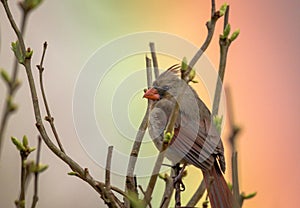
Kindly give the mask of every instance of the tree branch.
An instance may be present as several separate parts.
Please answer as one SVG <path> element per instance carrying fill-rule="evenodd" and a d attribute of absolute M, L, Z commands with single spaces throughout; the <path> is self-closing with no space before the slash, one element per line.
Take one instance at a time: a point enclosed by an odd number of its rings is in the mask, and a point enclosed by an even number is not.
<path fill-rule="evenodd" d="M 150 108 L 151 108 L 152 102 L 151 100 L 148 100 L 148 103 L 146 112 L 137 132 L 134 143 L 131 150 L 129 162 L 127 170 L 126 181 L 126 193 L 130 192 L 136 194 L 137 197 L 138 193 L 136 188 L 138 184 L 135 184 L 134 176 L 134 172 L 136 163 L 139 153 L 142 141 L 144 137 L 148 124 Z M 148 89 L 152 84 L 152 76 L 151 61 L 147 56 L 146 58 L 146 67 L 147 81 Z M 129 202 L 125 197 L 124 202 L 125 200 L 125 205 L 126 207 L 130 207 L 130 203 Z"/>
<path fill-rule="evenodd" d="M 204 194 L 206 189 L 206 185 L 204 180 L 203 179 L 195 192 L 189 201 L 187 205 L 187 207 L 192 207 L 196 206 L 196 205 L 201 198 L 202 198 Z"/>
<path fill-rule="evenodd" d="M 150 42 L 149 46 L 150 46 L 152 61 L 153 61 L 153 65 L 155 77 L 155 79 L 157 79 L 159 75 L 159 71 L 157 58 L 155 50 L 155 44 L 154 42 Z"/>
<path fill-rule="evenodd" d="M 224 80 L 225 71 L 226 67 L 227 57 L 228 52 L 231 42 L 227 37 L 223 37 L 222 34 L 219 39 L 220 51 L 220 57 L 219 66 L 218 77 L 215 91 L 214 100 L 213 104 L 212 115 L 215 116 L 218 114 L 220 101 L 221 98 L 222 84 Z M 228 5 L 225 13 L 224 24 L 224 32 L 227 25 L 228 25 L 229 13 L 229 7 Z"/>
<path fill-rule="evenodd" d="M 35 208 L 38 201 L 39 200 L 38 195 L 38 183 L 39 175 L 39 171 L 35 171 L 34 176 L 34 192 L 31 208 Z M 41 144 L 41 140 L 42 141 L 40 136 L 38 136 L 37 154 L 36 157 L 36 167 L 38 167 L 40 163 Z"/>
<path fill-rule="evenodd" d="M 104 200 L 107 199 L 107 192 L 104 185 L 99 183 L 95 180 L 93 178 L 89 173 L 87 168 L 83 169 L 80 165 L 58 148 L 56 146 L 51 140 L 48 135 L 42 121 L 38 99 L 35 83 L 32 72 L 31 61 L 31 57 L 26 57 L 24 52 L 26 52 L 23 37 L 18 28 L 13 18 L 6 0 L 1 0 L 7 15 L 9 21 L 18 38 L 20 45 L 21 54 L 25 59 L 23 64 L 25 68 L 30 89 L 34 112 L 36 122 L 36 126 L 42 138 L 49 149 L 57 156 L 63 161 L 70 166 L 70 167 L 78 177 L 85 181 L 92 186 L 95 191 L 97 191 Z"/>
<path fill-rule="evenodd" d="M 44 69 L 43 64 L 44 59 L 47 48 L 47 42 L 44 42 L 43 49 L 43 51 L 41 59 L 40 64 L 36 66 L 38 68 L 39 72 L 40 89 L 41 89 L 42 96 L 46 111 L 47 115 L 45 118 L 45 120 L 49 122 L 50 125 L 55 138 L 58 145 L 61 151 L 65 153 L 63 146 L 59 138 L 56 128 L 54 124 L 54 119 L 51 114 L 51 113 L 46 96 L 45 89 L 44 91 L 43 77 L 43 73 Z"/>

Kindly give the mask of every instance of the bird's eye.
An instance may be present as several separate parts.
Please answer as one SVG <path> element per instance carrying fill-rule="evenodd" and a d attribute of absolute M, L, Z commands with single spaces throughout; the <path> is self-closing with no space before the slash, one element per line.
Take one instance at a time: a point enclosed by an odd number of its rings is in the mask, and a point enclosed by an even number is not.
<path fill-rule="evenodd" d="M 162 90 L 166 91 L 170 89 L 170 87 L 168 86 L 164 86 L 163 85 Z"/>

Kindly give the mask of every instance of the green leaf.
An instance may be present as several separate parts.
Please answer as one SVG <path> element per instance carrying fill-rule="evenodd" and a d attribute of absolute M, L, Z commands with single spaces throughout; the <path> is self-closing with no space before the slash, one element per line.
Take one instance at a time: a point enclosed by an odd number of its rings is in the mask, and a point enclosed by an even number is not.
<path fill-rule="evenodd" d="M 25 151 L 26 150 L 22 143 L 16 138 L 15 137 L 11 137 L 11 139 L 13 143 L 17 148 L 19 151 Z"/>
<path fill-rule="evenodd" d="M 11 80 L 10 76 L 8 75 L 7 71 L 6 71 L 3 69 L 1 69 L 1 76 L 4 81 L 8 84 L 10 84 Z"/>
<path fill-rule="evenodd" d="M 220 16 L 223 16 L 226 12 L 228 5 L 229 4 L 225 3 L 220 7 L 219 12 Z"/>
<path fill-rule="evenodd" d="M 181 63 L 181 71 L 186 71 L 188 68 L 187 59 L 188 58 L 184 57 Z"/>
<path fill-rule="evenodd" d="M 11 47 L 19 63 L 22 64 L 24 63 L 25 58 L 23 54 L 18 40 L 16 42 L 12 42 Z"/>
<path fill-rule="evenodd" d="M 239 35 L 240 33 L 240 29 L 238 29 L 234 32 L 233 33 L 230 38 L 230 41 L 234 41 Z"/>
<path fill-rule="evenodd" d="M 71 176 L 77 176 L 80 175 L 76 172 L 68 172 L 67 174 Z"/>
<path fill-rule="evenodd" d="M 49 166 L 47 165 L 39 164 L 36 168 L 36 172 L 39 173 L 40 173 L 46 170 Z"/>
<path fill-rule="evenodd" d="M 250 199 L 256 196 L 257 192 L 253 192 L 253 193 L 246 195 L 243 193 L 242 194 L 243 199 Z"/>

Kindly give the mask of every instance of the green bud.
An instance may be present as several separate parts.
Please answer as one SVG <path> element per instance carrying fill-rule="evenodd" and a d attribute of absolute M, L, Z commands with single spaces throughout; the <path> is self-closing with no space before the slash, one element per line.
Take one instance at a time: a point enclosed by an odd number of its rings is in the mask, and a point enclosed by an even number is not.
<path fill-rule="evenodd" d="M 220 16 L 223 16 L 226 12 L 228 5 L 229 4 L 225 3 L 220 7 L 219 12 Z"/>
<path fill-rule="evenodd" d="M 73 176 L 78 176 L 78 173 L 76 172 L 68 172 L 68 175 Z"/>
<path fill-rule="evenodd" d="M 242 198 L 245 199 L 250 199 L 256 196 L 257 192 L 253 192 L 253 193 L 246 195 L 243 193 L 242 194 Z"/>
<path fill-rule="evenodd" d="M 21 2 L 21 6 L 24 10 L 28 12 L 29 11 L 36 8 L 38 6 L 39 6 L 42 1 L 43 0 L 23 0 L 25 1 Z"/>
<path fill-rule="evenodd" d="M 23 141 L 23 145 L 26 149 L 28 146 L 28 139 L 26 135 L 23 136 L 23 139 L 22 143 Z"/>
<path fill-rule="evenodd" d="M 189 81 L 191 81 L 195 78 L 196 74 L 196 71 L 193 69 L 192 69 L 189 74 Z"/>
<path fill-rule="evenodd" d="M 33 50 L 32 50 L 29 48 L 28 48 L 25 54 L 25 58 L 28 59 L 30 59 L 31 58 L 33 54 Z"/>
<path fill-rule="evenodd" d="M 234 32 L 233 33 L 230 38 L 230 41 L 234 41 L 239 35 L 240 33 L 240 29 L 238 29 Z"/>
<path fill-rule="evenodd" d="M 230 24 L 227 24 L 223 32 L 223 33 L 222 37 L 225 38 L 227 38 L 230 32 L 231 28 Z"/>
<path fill-rule="evenodd" d="M 9 84 L 10 84 L 11 80 L 9 75 L 8 75 L 7 71 L 6 71 L 3 69 L 1 69 L 1 76 L 6 83 Z"/>
<path fill-rule="evenodd" d="M 12 101 L 12 97 L 10 97 L 12 96 L 8 97 L 7 101 L 8 109 L 11 113 L 12 112 L 16 110 L 18 106 Z"/>
<path fill-rule="evenodd" d="M 188 68 L 187 59 L 188 58 L 184 57 L 181 63 L 181 71 L 186 71 Z"/>
<path fill-rule="evenodd" d="M 22 143 L 16 138 L 15 137 L 11 137 L 11 139 L 13 143 L 17 148 L 19 151 L 25 151 L 26 150 Z"/>
<path fill-rule="evenodd" d="M 221 133 L 222 122 L 223 120 L 223 116 L 214 116 L 213 121 L 216 128 L 219 134 Z"/>
<path fill-rule="evenodd" d="M 173 138 L 174 134 L 175 133 L 166 132 L 164 136 L 164 141 L 162 142 L 166 143 L 169 143 L 172 138 Z"/>
<path fill-rule="evenodd" d="M 22 53 L 20 45 L 18 39 L 16 42 L 12 42 L 11 47 L 17 59 L 20 64 L 23 64 L 25 59 Z"/>
<path fill-rule="evenodd" d="M 229 181 L 227 184 L 228 188 L 232 191 L 233 187 L 231 183 Z"/>

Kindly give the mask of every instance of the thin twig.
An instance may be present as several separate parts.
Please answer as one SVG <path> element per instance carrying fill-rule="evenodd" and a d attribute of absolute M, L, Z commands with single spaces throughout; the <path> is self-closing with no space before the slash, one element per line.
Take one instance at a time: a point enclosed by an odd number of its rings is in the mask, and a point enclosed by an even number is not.
<path fill-rule="evenodd" d="M 34 192 L 33 199 L 32 203 L 31 208 L 35 208 L 39 198 L 38 195 L 38 185 L 39 173 L 37 170 L 34 174 Z M 38 136 L 38 141 L 36 157 L 36 167 L 38 167 L 40 162 L 41 145 L 41 141 L 42 141 L 40 136 Z"/>
<path fill-rule="evenodd" d="M 136 194 L 136 196 L 138 195 L 134 178 L 134 173 L 135 167 L 139 153 L 142 141 L 144 137 L 146 130 L 148 126 L 149 114 L 152 103 L 152 101 L 148 99 L 148 103 L 146 112 L 137 132 L 134 143 L 131 150 L 129 162 L 127 170 L 126 181 L 126 193 L 130 192 Z M 146 57 L 146 65 L 147 85 L 148 89 L 152 84 L 151 61 L 148 60 L 150 59 Z M 130 204 L 127 198 L 124 198 L 125 206 L 130 208 Z"/>
<path fill-rule="evenodd" d="M 64 162 L 69 165 L 72 170 L 76 173 L 78 177 L 85 181 L 92 186 L 94 190 L 95 190 L 100 194 L 101 198 L 105 200 L 107 197 L 107 192 L 104 185 L 100 185 L 93 178 L 89 173 L 87 169 L 83 169 L 80 165 L 67 155 L 58 148 L 56 146 L 49 137 L 43 124 L 43 121 L 41 117 L 40 109 L 35 83 L 32 72 L 31 62 L 31 58 L 26 58 L 23 64 L 25 68 L 28 80 L 28 83 L 30 88 L 31 96 L 34 112 L 36 122 L 36 126 L 43 140 L 49 149 Z M 7 0 L 1 0 L 4 7 L 10 23 L 18 38 L 22 55 L 24 55 L 26 50 L 25 51 L 25 46 L 22 34 L 20 32 L 11 14 L 11 12 L 7 3 Z"/>
<path fill-rule="evenodd" d="M 51 129 L 53 133 L 57 143 L 61 151 L 65 153 L 64 149 L 58 135 L 56 128 L 54 124 L 54 119 L 51 114 L 51 113 L 46 96 L 46 95 L 43 82 L 43 75 L 44 69 L 43 64 L 45 55 L 47 48 L 47 42 L 44 42 L 43 47 L 43 51 L 40 63 L 40 64 L 35 66 L 39 69 L 39 75 L 40 87 L 42 95 L 43 101 L 46 111 L 47 115 L 45 118 L 46 121 L 48 121 L 51 127 Z"/>
<path fill-rule="evenodd" d="M 229 141 L 231 145 L 232 157 L 231 156 L 232 166 L 232 183 L 233 195 L 235 199 L 239 204 L 241 207 L 242 205 L 242 199 L 240 193 L 239 187 L 238 170 L 238 164 L 237 159 L 238 155 L 236 147 L 236 137 L 240 131 L 240 128 L 237 127 L 234 122 L 233 107 L 231 93 L 228 87 L 226 90 L 226 91 L 228 114 L 228 118 L 230 126 L 230 131 Z"/>
<path fill-rule="evenodd" d="M 157 79 L 159 75 L 159 71 L 157 57 L 156 55 L 155 44 L 154 42 L 150 42 L 149 46 L 150 46 L 152 61 L 153 61 L 153 65 L 154 71 L 155 79 Z"/>
<path fill-rule="evenodd" d="M 105 180 L 105 187 L 107 192 L 107 199 L 106 203 L 111 205 L 111 207 L 118 207 L 118 204 L 120 204 L 115 201 L 118 200 L 118 198 L 114 198 L 114 197 L 111 191 L 111 184 L 110 180 L 111 168 L 112 154 L 113 150 L 113 146 L 109 146 L 108 149 L 106 160 Z"/>
<path fill-rule="evenodd" d="M 9 98 L 13 98 L 14 94 L 15 94 L 19 84 L 17 81 L 18 74 L 19 68 L 19 64 L 16 58 L 15 57 L 13 65 L 13 69 L 11 77 L 11 80 L 8 86 L 8 92 L 5 100 L 8 100 Z M 10 111 L 8 102 L 6 102 L 4 106 L 3 113 L 1 120 L 0 127 L 0 157 L 1 155 L 2 146 L 3 140 L 4 132 L 8 123 L 9 116 L 14 112 L 12 111 Z M 29 12 L 26 10 L 22 10 L 22 16 L 21 21 L 20 32 L 23 36 L 24 35 Z"/>
<path fill-rule="evenodd" d="M 26 181 L 26 160 L 28 155 L 22 153 L 24 152 L 20 151 L 21 159 L 21 189 L 19 198 L 17 202 L 17 207 L 20 208 L 25 208 L 25 197 Z"/>

